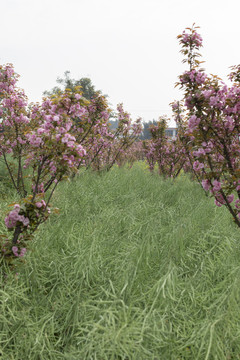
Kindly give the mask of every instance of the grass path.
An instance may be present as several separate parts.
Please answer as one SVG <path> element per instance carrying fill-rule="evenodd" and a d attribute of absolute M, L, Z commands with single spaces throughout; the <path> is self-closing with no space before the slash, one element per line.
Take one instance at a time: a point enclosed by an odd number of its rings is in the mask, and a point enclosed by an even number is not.
<path fill-rule="evenodd" d="M 9 274 L 7 282 L 0 290 L 0 359 L 7 360 L 59 360 L 186 360 L 209 360 L 240 359 L 240 251 L 239 247 L 240 235 L 239 229 L 232 223 L 226 210 L 215 206 L 212 199 L 206 197 L 197 184 L 190 182 L 184 175 L 174 184 L 170 181 L 163 181 L 157 176 L 152 176 L 137 164 L 132 170 L 115 168 L 109 173 L 99 176 L 90 172 L 81 175 L 71 183 L 64 183 L 57 192 L 55 203 L 61 210 L 60 216 L 54 215 L 38 232 L 26 259 L 26 264 L 18 269 L 19 275 Z"/>

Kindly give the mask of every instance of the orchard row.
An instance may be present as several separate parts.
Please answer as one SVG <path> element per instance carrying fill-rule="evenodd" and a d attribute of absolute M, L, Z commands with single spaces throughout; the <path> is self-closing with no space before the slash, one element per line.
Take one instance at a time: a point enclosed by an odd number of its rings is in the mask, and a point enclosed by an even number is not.
<path fill-rule="evenodd" d="M 172 103 L 172 107 L 178 128 L 177 140 L 171 141 L 165 136 L 166 122 L 164 118 L 157 125 L 152 127 L 152 140 L 145 144 L 147 158 L 151 171 L 156 163 L 158 164 L 160 175 L 175 178 L 182 169 L 193 174 L 206 192 L 211 194 L 215 199 L 215 204 L 220 207 L 224 205 L 230 212 L 236 224 L 240 227 L 240 65 L 232 67 L 229 78 L 233 84 L 228 87 L 218 76 L 206 74 L 201 65 L 199 49 L 202 45 L 202 38 L 197 32 L 197 27 L 191 27 L 178 36 L 181 47 L 181 52 L 184 56 L 183 62 L 188 64 L 189 69 L 180 76 L 178 84 L 184 91 L 183 101 Z"/>
<path fill-rule="evenodd" d="M 32 104 L 28 106 L 27 99 L 23 91 L 16 86 L 18 76 L 11 65 L 0 66 L 0 90 L 1 102 L 0 115 L 1 119 L 0 130 L 0 155 L 7 169 L 10 181 L 21 199 L 17 203 L 11 204 L 13 208 L 5 218 L 5 224 L 7 228 L 7 234 L 1 235 L 1 255 L 5 262 L 12 264 L 16 258 L 21 257 L 26 253 L 27 242 L 32 239 L 33 234 L 40 224 L 46 221 L 51 211 L 50 201 L 57 186 L 62 180 L 74 176 L 81 167 L 92 168 L 98 171 L 109 170 L 117 160 L 133 143 L 139 137 L 142 128 L 140 119 L 133 124 L 128 113 L 124 111 L 122 105 L 118 105 L 117 110 L 118 128 L 112 132 L 109 125 L 109 120 L 111 113 L 105 98 L 98 94 L 88 102 L 82 95 L 81 88 L 76 88 L 72 91 L 67 89 L 61 93 L 45 98 L 42 103 Z"/>

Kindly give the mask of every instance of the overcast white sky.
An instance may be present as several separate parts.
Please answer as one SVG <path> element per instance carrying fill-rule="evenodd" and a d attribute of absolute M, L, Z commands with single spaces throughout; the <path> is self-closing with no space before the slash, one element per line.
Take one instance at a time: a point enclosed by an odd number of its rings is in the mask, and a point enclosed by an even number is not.
<path fill-rule="evenodd" d="M 147 121 L 165 114 L 171 116 L 169 103 L 176 99 L 180 99 L 182 95 L 180 90 L 174 88 L 175 83 L 186 66 L 181 63 L 182 57 L 176 36 L 194 22 L 201 27 L 200 32 L 203 38 L 203 58 L 206 62 L 204 66 L 207 72 L 217 74 L 226 82 L 230 66 L 240 63 L 240 24 L 239 20 L 240 8 L 240 0 L 203 0 L 199 1 L 193 0 L 0 0 L 1 19 L 0 24 L 0 63 L 13 63 L 16 71 L 21 76 L 19 84 L 25 91 L 30 101 L 40 101 L 44 90 L 50 89 L 56 85 L 56 78 L 63 75 L 64 71 L 70 70 L 73 78 L 90 77 L 96 88 L 109 95 L 109 101 L 115 107 L 117 103 L 123 102 L 125 110 L 131 113 L 133 119 L 140 117 Z"/>

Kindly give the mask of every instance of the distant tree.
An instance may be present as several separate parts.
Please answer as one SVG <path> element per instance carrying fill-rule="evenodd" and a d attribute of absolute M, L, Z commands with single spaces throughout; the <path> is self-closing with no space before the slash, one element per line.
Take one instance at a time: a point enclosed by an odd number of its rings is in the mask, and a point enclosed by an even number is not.
<path fill-rule="evenodd" d="M 155 126 L 157 125 L 157 121 L 153 119 L 152 121 L 144 122 L 143 122 L 142 126 L 143 124 L 143 129 L 142 133 L 140 137 L 141 140 L 147 140 L 152 138 L 151 134 L 150 129 L 149 131 L 150 126 L 155 125 Z"/>
<path fill-rule="evenodd" d="M 80 86 L 83 93 L 83 97 L 89 100 L 98 94 L 102 94 L 100 90 L 95 90 L 95 86 L 92 83 L 91 79 L 86 77 L 84 77 L 78 80 L 72 79 L 70 76 L 70 71 L 66 71 L 64 72 L 64 76 L 65 77 L 61 78 L 58 77 L 56 81 L 60 86 L 56 86 L 49 91 L 44 91 L 44 93 L 43 94 L 48 96 L 63 92 L 67 88 L 72 90 L 73 92 L 75 88 Z M 103 96 L 107 97 L 107 94 Z"/>

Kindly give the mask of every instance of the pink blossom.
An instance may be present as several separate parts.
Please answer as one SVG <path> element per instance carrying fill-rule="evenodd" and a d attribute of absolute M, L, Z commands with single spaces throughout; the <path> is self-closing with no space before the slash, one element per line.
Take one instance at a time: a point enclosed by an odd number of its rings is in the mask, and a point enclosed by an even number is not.
<path fill-rule="evenodd" d="M 235 207 L 238 209 L 240 209 L 240 201 L 238 198 L 235 202 Z"/>
<path fill-rule="evenodd" d="M 233 130 L 235 126 L 233 119 L 229 116 L 227 116 L 226 119 L 227 121 L 225 122 L 225 126 L 229 131 L 233 131 Z"/>
<path fill-rule="evenodd" d="M 37 131 L 38 134 L 40 135 L 44 133 L 45 131 L 45 129 L 43 128 L 38 128 Z"/>
<path fill-rule="evenodd" d="M 24 226 L 28 226 L 30 222 L 28 218 L 25 217 L 22 222 Z"/>
<path fill-rule="evenodd" d="M 190 129 L 191 130 L 197 129 L 196 128 L 200 122 L 200 118 L 198 118 L 194 115 L 192 115 L 189 119 L 188 125 Z"/>
<path fill-rule="evenodd" d="M 197 157 L 200 157 L 201 155 L 205 155 L 205 150 L 202 148 L 198 149 L 197 151 L 193 151 L 193 155 Z"/>
<path fill-rule="evenodd" d="M 203 96 L 207 99 L 211 96 L 212 92 L 212 90 L 205 90 L 203 91 L 202 92 Z"/>
<path fill-rule="evenodd" d="M 221 187 L 221 183 L 219 181 L 215 180 L 213 182 L 214 188 L 213 186 L 213 191 L 217 192 L 220 191 Z"/>
<path fill-rule="evenodd" d="M 43 206 L 42 202 L 36 202 L 35 204 L 37 208 L 41 208 Z"/>
<path fill-rule="evenodd" d="M 228 195 L 227 198 L 228 203 L 232 203 L 234 199 L 234 195 L 232 194 L 230 195 Z"/>
<path fill-rule="evenodd" d="M 215 199 L 215 205 L 219 207 L 221 207 L 223 205 Z"/>
<path fill-rule="evenodd" d="M 19 211 L 20 209 L 20 205 L 19 204 L 15 204 L 14 207 L 15 210 Z"/>
<path fill-rule="evenodd" d="M 218 98 L 213 96 L 211 97 L 210 98 L 209 102 L 210 106 L 216 106 L 218 103 Z"/>
<path fill-rule="evenodd" d="M 18 247 L 17 246 L 13 246 L 12 249 L 13 253 L 16 257 L 20 256 L 18 254 Z"/>
<path fill-rule="evenodd" d="M 57 122 L 61 119 L 60 118 L 58 115 L 54 115 L 56 116 L 53 116 L 53 120 Z"/>
<path fill-rule="evenodd" d="M 199 162 L 198 160 L 194 162 L 193 165 L 193 169 L 196 171 L 198 171 L 204 168 L 204 164 Z"/>
<path fill-rule="evenodd" d="M 22 257 L 26 254 L 27 250 L 26 248 L 22 248 L 20 252 L 19 256 Z"/>
<path fill-rule="evenodd" d="M 208 191 L 210 187 L 210 183 L 208 179 L 204 180 L 202 180 L 202 186 L 204 190 Z"/>

